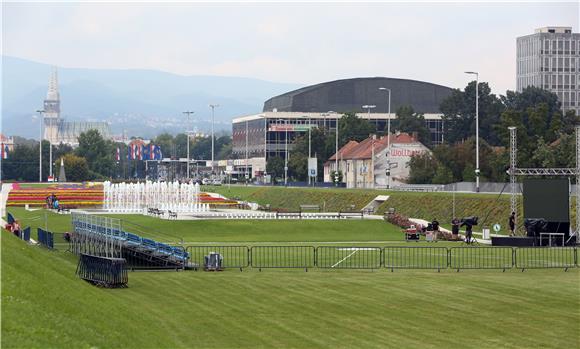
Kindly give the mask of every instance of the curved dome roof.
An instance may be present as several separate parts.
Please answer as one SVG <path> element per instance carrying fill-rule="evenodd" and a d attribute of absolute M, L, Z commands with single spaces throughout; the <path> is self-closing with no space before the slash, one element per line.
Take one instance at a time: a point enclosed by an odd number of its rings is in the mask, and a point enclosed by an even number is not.
<path fill-rule="evenodd" d="M 409 105 L 417 112 L 428 114 L 433 113 L 440 113 L 439 107 L 442 100 L 451 95 L 453 89 L 448 87 L 427 82 L 405 79 L 378 77 L 357 78 L 337 80 L 304 87 L 272 98 L 265 102 L 263 111 L 271 111 L 276 110 L 282 112 L 325 112 L 329 111 L 344 112 L 367 112 L 361 106 L 366 105 L 376 105 L 372 112 L 385 114 L 388 110 L 388 92 L 379 90 L 380 86 L 391 90 L 391 112 L 394 113 L 399 107 Z"/>

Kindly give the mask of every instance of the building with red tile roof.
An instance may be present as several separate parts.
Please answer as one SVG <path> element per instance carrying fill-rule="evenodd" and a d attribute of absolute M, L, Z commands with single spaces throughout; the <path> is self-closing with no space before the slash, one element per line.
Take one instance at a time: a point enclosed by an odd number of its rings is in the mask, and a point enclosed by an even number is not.
<path fill-rule="evenodd" d="M 378 138 L 374 135 L 359 142 L 350 141 L 337 151 L 324 165 L 324 181 L 332 181 L 331 175 L 335 170 L 338 163 L 338 171 L 343 174 L 342 181 L 349 188 L 371 188 L 392 186 L 404 183 L 409 174 L 408 163 L 412 156 L 430 152 L 428 148 L 417 140 L 416 136 L 406 133 L 390 134 L 390 152 L 388 152 L 389 139 L 385 136 Z M 390 175 L 387 177 L 387 171 L 390 167 Z"/>

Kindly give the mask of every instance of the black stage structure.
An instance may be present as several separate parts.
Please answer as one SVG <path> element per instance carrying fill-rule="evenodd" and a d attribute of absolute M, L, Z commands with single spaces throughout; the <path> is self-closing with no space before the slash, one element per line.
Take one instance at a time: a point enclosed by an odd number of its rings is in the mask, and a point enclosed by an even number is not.
<path fill-rule="evenodd" d="M 547 245 L 554 246 L 573 245 L 577 243 L 580 229 L 580 125 L 576 125 L 576 168 L 517 168 L 517 148 L 516 127 L 509 127 L 510 135 L 510 166 L 507 172 L 510 176 L 511 196 L 511 211 L 516 213 L 516 222 L 518 213 L 517 206 L 517 176 L 528 177 L 523 181 L 524 187 L 523 193 L 524 201 L 524 222 L 527 237 L 492 237 L 492 245 L 499 246 L 542 246 Z M 574 231 L 571 230 L 570 213 L 570 178 L 576 176 L 576 188 L 575 192 L 576 200 L 575 210 L 577 218 Z M 545 177 L 540 179 L 530 177 Z"/>

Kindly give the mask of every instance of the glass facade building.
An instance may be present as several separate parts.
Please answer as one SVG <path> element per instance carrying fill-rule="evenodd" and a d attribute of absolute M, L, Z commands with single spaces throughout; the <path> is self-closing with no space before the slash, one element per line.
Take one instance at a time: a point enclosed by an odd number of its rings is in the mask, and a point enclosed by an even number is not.
<path fill-rule="evenodd" d="M 233 154 L 235 158 L 241 159 L 248 158 L 263 158 L 266 153 L 266 158 L 277 157 L 285 157 L 286 145 L 291 153 L 294 140 L 300 136 L 307 135 L 309 128 L 327 129 L 329 133 L 335 134 L 337 119 L 344 114 L 334 113 L 328 113 L 276 112 L 263 112 L 263 113 L 235 118 L 232 122 L 232 130 Z M 425 121 L 430 133 L 432 144 L 439 144 L 443 142 L 443 135 L 444 125 L 440 114 L 424 114 Z M 389 116 L 393 121 L 397 115 L 393 113 L 357 113 L 358 118 L 369 119 L 370 123 L 376 125 L 377 131 L 386 132 Z"/>

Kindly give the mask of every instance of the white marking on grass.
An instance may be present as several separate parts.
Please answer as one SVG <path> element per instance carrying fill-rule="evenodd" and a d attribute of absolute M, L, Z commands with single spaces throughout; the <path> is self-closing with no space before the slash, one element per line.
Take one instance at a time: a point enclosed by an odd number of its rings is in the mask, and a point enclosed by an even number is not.
<path fill-rule="evenodd" d="M 343 261 L 347 259 L 357 252 L 358 252 L 358 249 L 354 249 L 354 251 L 347 256 L 343 258 L 343 259 L 336 263 L 332 266 L 330 267 L 332 268 L 336 267 L 338 265 L 343 262 Z"/>

